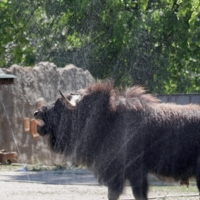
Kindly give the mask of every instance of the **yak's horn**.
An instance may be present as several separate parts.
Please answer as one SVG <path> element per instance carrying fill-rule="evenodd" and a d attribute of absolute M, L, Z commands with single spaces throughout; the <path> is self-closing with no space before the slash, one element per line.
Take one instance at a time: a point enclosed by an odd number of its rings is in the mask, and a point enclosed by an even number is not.
<path fill-rule="evenodd" d="M 72 105 L 70 101 L 66 98 L 60 90 L 59 91 L 65 103 L 66 107 L 70 110 L 73 110 L 77 107 L 73 105 Z"/>

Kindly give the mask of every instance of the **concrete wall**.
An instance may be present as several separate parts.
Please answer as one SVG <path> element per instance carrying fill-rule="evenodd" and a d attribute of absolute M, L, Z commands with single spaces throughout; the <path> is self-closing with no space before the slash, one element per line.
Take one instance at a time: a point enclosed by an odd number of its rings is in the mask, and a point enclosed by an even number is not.
<path fill-rule="evenodd" d="M 171 94 L 173 95 L 157 95 L 158 98 L 161 99 L 162 102 L 168 102 L 180 104 L 188 104 L 192 103 L 196 104 L 200 104 L 200 94 L 173 94 L 175 95 Z"/>
<path fill-rule="evenodd" d="M 35 163 L 39 162 L 45 164 L 58 163 L 62 162 L 62 156 L 54 154 L 49 150 L 46 139 L 41 137 L 33 138 L 31 134 L 23 132 L 23 119 L 26 117 L 32 119 L 36 101 L 40 97 L 44 97 L 47 102 L 54 101 L 59 95 L 59 88 L 64 93 L 72 92 L 85 87 L 89 84 L 94 83 L 94 80 L 90 73 L 74 66 L 75 65 L 68 65 L 64 68 L 58 68 L 52 63 L 45 62 L 37 64 L 35 67 L 21 67 L 17 65 L 13 65 L 8 69 L 2 69 L 7 74 L 12 74 L 16 76 L 16 78 L 13 85 L 0 85 L 0 115 L 1 113 L 0 122 L 0 150 L 4 149 L 7 151 L 15 151 L 19 154 L 19 158 L 18 162 L 23 163 Z"/>

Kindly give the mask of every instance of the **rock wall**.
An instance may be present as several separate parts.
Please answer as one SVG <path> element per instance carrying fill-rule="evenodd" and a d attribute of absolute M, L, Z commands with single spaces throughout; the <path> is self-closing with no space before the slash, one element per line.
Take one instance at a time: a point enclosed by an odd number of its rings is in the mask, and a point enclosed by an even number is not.
<path fill-rule="evenodd" d="M 13 65 L 8 69 L 2 69 L 7 74 L 12 74 L 16 76 L 16 78 L 13 85 L 0 85 L 0 111 L 1 115 L 0 120 L 0 149 L 4 149 L 7 151 L 15 151 L 19 154 L 19 158 L 18 162 L 23 163 L 30 163 L 34 164 L 38 162 L 45 164 L 59 163 L 63 161 L 61 156 L 55 154 L 49 150 L 46 139 L 41 137 L 33 138 L 31 134 L 23 132 L 23 119 L 26 117 L 32 119 L 36 106 L 36 100 L 42 96 L 47 102 L 54 101 L 59 95 L 59 89 L 64 93 L 72 92 L 85 87 L 89 84 L 94 83 L 94 79 L 89 72 L 76 67 L 71 64 L 63 68 L 57 68 L 53 63 L 43 62 L 33 67 L 21 67 L 17 65 Z"/>

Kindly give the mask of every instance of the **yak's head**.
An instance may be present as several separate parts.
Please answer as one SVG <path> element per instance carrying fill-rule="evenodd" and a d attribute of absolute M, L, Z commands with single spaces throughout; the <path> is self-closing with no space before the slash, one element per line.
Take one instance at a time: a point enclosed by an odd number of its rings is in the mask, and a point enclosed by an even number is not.
<path fill-rule="evenodd" d="M 76 109 L 76 104 L 79 99 L 80 99 L 81 95 L 74 95 L 72 94 L 66 97 L 61 93 L 61 98 L 59 98 L 53 103 L 47 105 L 39 104 L 42 106 L 38 106 L 37 110 L 34 112 L 34 116 L 38 123 L 37 128 L 38 133 L 42 136 L 43 136 L 47 135 L 48 137 L 49 144 L 52 149 L 53 150 L 58 153 L 62 153 L 66 150 L 67 151 L 69 147 L 70 139 L 71 135 L 69 134 L 71 133 L 72 115 L 73 110 Z"/>
<path fill-rule="evenodd" d="M 76 104 L 79 99 L 80 99 L 80 95 L 78 94 L 74 94 L 68 95 L 66 98 L 60 91 L 61 95 L 61 98 L 59 98 L 54 102 L 50 104 L 47 105 L 41 104 L 40 105 L 34 113 L 34 116 L 37 121 L 37 129 L 38 133 L 42 136 L 47 135 L 54 135 L 58 133 L 59 131 L 59 126 L 63 123 L 65 119 L 69 118 L 69 116 L 72 111 L 72 110 L 76 109 Z"/>

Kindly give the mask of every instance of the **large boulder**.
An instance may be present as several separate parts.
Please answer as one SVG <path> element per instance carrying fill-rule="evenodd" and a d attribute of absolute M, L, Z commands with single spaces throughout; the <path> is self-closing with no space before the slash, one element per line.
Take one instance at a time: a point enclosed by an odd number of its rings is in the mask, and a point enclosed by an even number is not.
<path fill-rule="evenodd" d="M 23 129 L 23 121 L 25 117 L 29 118 L 33 118 L 33 113 L 36 108 L 36 100 L 41 97 L 45 98 L 47 102 L 54 101 L 59 95 L 59 90 L 65 93 L 72 92 L 85 87 L 95 81 L 89 72 L 70 64 L 63 68 L 57 68 L 55 64 L 46 62 L 42 62 L 33 67 L 21 67 L 17 65 L 13 65 L 8 69 L 2 69 L 7 74 L 12 74 L 16 76 L 16 78 L 13 85 L 0 85 L 0 109 L 1 113 L 0 122 L 0 149 L 4 149 L 7 151 L 15 151 L 19 154 L 19 158 L 18 162 L 25 163 L 32 163 L 39 162 L 45 164 L 59 163 L 62 161 L 62 157 L 51 152 L 48 148 L 47 142 L 45 138 L 38 137 L 34 138 L 30 133 L 25 133 Z"/>

